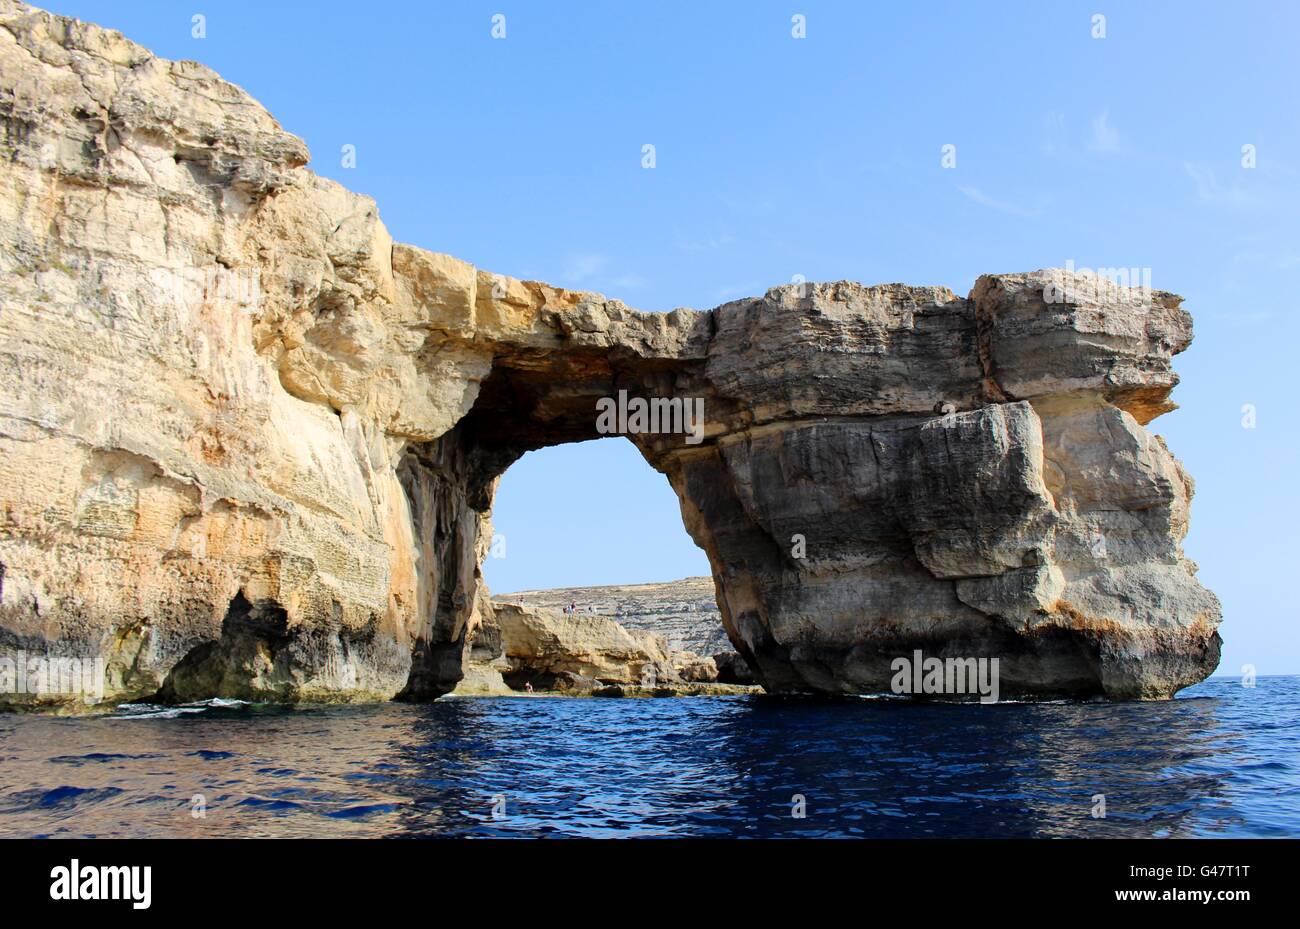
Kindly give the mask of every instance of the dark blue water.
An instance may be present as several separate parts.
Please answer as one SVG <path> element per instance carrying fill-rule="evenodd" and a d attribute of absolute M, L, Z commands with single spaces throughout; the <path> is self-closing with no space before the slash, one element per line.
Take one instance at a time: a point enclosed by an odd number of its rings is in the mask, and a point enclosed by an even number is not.
<path fill-rule="evenodd" d="M 792 702 L 760 697 L 663 699 L 456 698 L 422 706 L 393 704 L 296 710 L 249 707 L 193 707 L 164 716 L 130 709 L 106 718 L 0 717 L 0 836 L 1300 836 L 1300 677 L 1272 677 L 1250 690 L 1231 680 L 1210 681 L 1164 703 L 1084 704 L 924 705 L 898 701 Z M 792 816 L 795 794 L 804 797 L 806 817 Z M 1105 794 L 1106 816 L 1093 818 L 1097 794 Z"/>

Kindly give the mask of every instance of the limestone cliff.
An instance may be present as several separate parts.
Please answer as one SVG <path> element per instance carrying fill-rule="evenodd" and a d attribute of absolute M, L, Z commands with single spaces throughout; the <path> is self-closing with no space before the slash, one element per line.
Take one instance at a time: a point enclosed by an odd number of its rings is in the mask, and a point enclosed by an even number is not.
<path fill-rule="evenodd" d="M 782 287 L 705 312 L 640 313 L 607 298 L 494 275 L 454 258 L 391 242 L 373 203 L 309 172 L 307 150 L 252 98 L 198 63 L 162 61 L 116 33 L 0 0 L 0 658 L 50 655 L 103 664 L 103 697 L 230 695 L 284 700 L 431 699 L 456 685 L 479 595 L 493 493 L 500 473 L 528 449 L 596 437 L 596 401 L 618 395 L 703 401 L 703 442 L 663 433 L 630 437 L 677 491 L 687 529 L 708 554 L 728 637 L 768 689 L 849 692 L 887 687 L 890 659 L 919 647 L 932 654 L 1002 658 L 1002 691 L 1161 698 L 1207 675 L 1217 663 L 1219 606 L 1182 555 L 1192 481 L 1146 423 L 1170 407 L 1171 357 L 1190 343 L 1192 322 L 1175 295 L 1111 289 L 1064 271 L 984 276 L 965 300 L 943 288 L 837 283 Z M 0 702 L 82 704 L 86 694 L 12 693 Z"/>
<path fill-rule="evenodd" d="M 493 602 L 471 634 L 464 679 L 456 692 L 468 694 L 517 692 L 531 686 L 534 691 L 549 690 L 587 694 L 607 685 L 631 685 L 651 688 L 684 684 L 687 680 L 712 682 L 717 674 L 710 662 L 707 671 L 696 655 L 671 650 L 663 636 L 626 628 L 609 617 L 580 613 L 565 613 L 560 609 L 522 606 L 506 602 Z"/>
<path fill-rule="evenodd" d="M 495 602 L 536 608 L 560 610 L 574 603 L 580 612 L 609 617 L 626 629 L 653 633 L 664 638 L 670 651 L 680 654 L 680 670 L 691 679 L 714 681 L 720 678 L 726 683 L 752 683 L 752 675 L 732 646 L 718 610 L 714 583 L 711 577 L 690 577 L 669 582 L 520 591 L 498 595 Z"/>
<path fill-rule="evenodd" d="M 540 608 L 562 609 L 573 602 L 580 611 L 613 618 L 625 628 L 650 632 L 663 636 L 670 649 L 708 655 L 731 649 L 717 605 L 713 580 L 709 577 L 690 577 L 668 582 L 532 590 L 495 594 L 496 601 Z"/>

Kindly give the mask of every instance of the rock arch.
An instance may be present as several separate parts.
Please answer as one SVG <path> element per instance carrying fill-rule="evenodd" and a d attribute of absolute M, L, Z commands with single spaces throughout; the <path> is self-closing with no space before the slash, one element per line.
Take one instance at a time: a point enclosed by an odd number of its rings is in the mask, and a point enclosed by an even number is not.
<path fill-rule="evenodd" d="M 708 553 L 731 640 L 772 691 L 860 692 L 889 686 L 891 658 L 914 653 L 1002 659 L 1003 691 L 1160 698 L 1209 674 L 1217 662 L 1219 607 L 1181 554 L 1192 481 L 1145 424 L 1171 407 L 1172 357 L 1191 342 L 1190 318 L 1171 293 L 1099 286 L 1096 277 L 1058 271 L 982 276 L 966 299 L 940 287 L 840 283 L 788 285 L 705 312 L 639 313 L 614 300 L 492 274 L 447 256 L 392 242 L 372 202 L 306 170 L 307 149 L 243 91 L 195 62 L 167 62 L 112 32 L 10 3 L 0 5 L 0 212 L 0 384 L 0 652 L 81 655 L 103 663 L 107 698 L 152 695 L 188 655 L 259 655 L 245 603 L 276 619 L 273 688 L 254 656 L 217 678 L 278 699 L 426 699 L 448 690 L 459 673 L 465 637 L 484 601 L 480 575 L 495 480 L 525 450 L 594 435 L 596 399 L 615 394 L 702 399 L 707 427 L 699 445 L 672 434 L 636 436 L 639 449 L 676 489 L 687 531 Z M 7 702 L 84 702 L 82 695 L 5 696 Z M 220 645 L 233 629 L 242 647 Z"/>
<path fill-rule="evenodd" d="M 1113 304 L 1050 303 L 1050 295 L 1092 284 L 1060 272 L 982 277 L 967 300 L 940 288 L 835 284 L 791 285 L 705 313 L 654 316 L 565 296 L 553 304 L 554 346 L 499 353 L 469 412 L 442 440 L 474 463 L 468 498 L 485 514 L 496 477 L 525 450 L 593 437 L 596 401 L 615 394 L 702 399 L 707 411 L 706 441 L 692 446 L 680 435 L 640 435 L 632 439 L 678 493 L 688 532 L 709 554 L 727 633 L 770 691 L 852 692 L 888 689 L 899 656 L 998 657 L 1006 692 L 1164 696 L 1204 675 L 1217 660 L 1216 602 L 1197 585 L 1179 550 L 1191 482 L 1143 422 L 1164 410 L 1175 379 L 1168 361 L 1190 341 L 1190 321 L 1173 295 L 1115 291 Z M 454 677 L 461 623 L 441 634 L 452 657 L 441 664 Z M 431 674 L 423 694 L 445 690 L 452 677 Z M 1120 323 L 1098 339 L 1097 323 Z"/>

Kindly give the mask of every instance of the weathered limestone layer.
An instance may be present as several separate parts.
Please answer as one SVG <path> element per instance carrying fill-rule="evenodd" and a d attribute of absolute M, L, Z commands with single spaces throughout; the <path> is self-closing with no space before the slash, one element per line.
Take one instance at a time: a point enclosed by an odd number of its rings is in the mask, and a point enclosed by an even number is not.
<path fill-rule="evenodd" d="M 609 617 L 493 601 L 471 633 L 464 676 L 456 693 L 513 693 L 527 689 L 587 694 L 612 685 L 671 688 L 690 682 L 713 682 L 718 672 L 710 659 L 670 649 L 663 635 L 627 628 Z"/>
<path fill-rule="evenodd" d="M 678 493 L 686 528 L 710 556 L 722 618 L 731 641 L 769 690 L 864 691 L 888 686 L 890 659 L 921 647 L 927 654 L 1002 658 L 1002 691 L 1161 698 L 1207 675 L 1217 663 L 1219 606 L 1182 554 L 1192 482 L 1146 423 L 1170 407 L 1171 357 L 1190 343 L 1192 322 L 1175 295 L 1110 289 L 1062 272 L 984 276 L 966 300 L 944 289 L 838 283 L 782 287 L 708 312 L 637 313 L 615 300 L 497 276 L 450 257 L 391 242 L 373 203 L 307 171 L 308 151 L 246 93 L 197 63 L 163 61 L 116 33 L 0 0 L 0 659 L 2 677 L 32 655 L 102 664 L 105 700 L 221 695 L 286 700 L 429 699 L 455 686 L 476 617 L 495 481 L 526 450 L 596 437 L 596 400 L 619 394 L 704 401 L 704 441 L 663 434 L 631 437 Z M 11 682 L 0 702 L 84 705 L 86 693 L 15 692 Z"/>
<path fill-rule="evenodd" d="M 496 601 L 538 608 L 562 609 L 572 603 L 580 611 L 610 617 L 626 628 L 642 630 L 662 635 L 672 650 L 708 655 L 732 649 L 716 605 L 715 586 L 710 576 L 680 578 L 674 581 L 607 586 L 558 588 L 493 594 Z"/>
<path fill-rule="evenodd" d="M 669 582 L 521 591 L 496 596 L 494 602 L 532 608 L 561 610 L 572 604 L 581 612 L 612 618 L 625 629 L 649 632 L 664 637 L 670 651 L 697 656 L 695 660 L 683 659 L 695 668 L 682 668 L 692 680 L 719 680 L 724 683 L 748 684 L 753 682 L 752 674 L 732 646 L 718 610 L 714 580 L 710 576 L 684 578 Z"/>

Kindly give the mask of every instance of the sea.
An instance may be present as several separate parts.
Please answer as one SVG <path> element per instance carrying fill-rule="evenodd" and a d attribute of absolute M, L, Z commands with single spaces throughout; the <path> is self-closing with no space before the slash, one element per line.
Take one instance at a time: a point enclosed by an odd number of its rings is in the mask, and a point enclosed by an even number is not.
<path fill-rule="evenodd" d="M 217 700 L 177 707 L 138 704 L 93 717 L 0 714 L 0 837 L 55 837 L 1283 837 L 1300 835 L 1300 676 L 1259 677 L 1252 688 L 1230 678 L 1211 679 L 1164 702 L 1051 702 L 943 705 L 895 698 L 807 699 L 748 696 L 663 698 L 447 697 L 423 706 L 398 703 L 290 708 Z"/>

